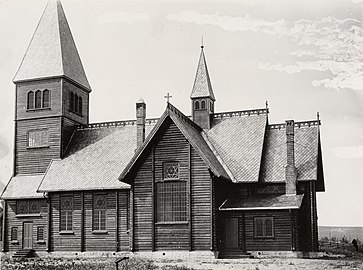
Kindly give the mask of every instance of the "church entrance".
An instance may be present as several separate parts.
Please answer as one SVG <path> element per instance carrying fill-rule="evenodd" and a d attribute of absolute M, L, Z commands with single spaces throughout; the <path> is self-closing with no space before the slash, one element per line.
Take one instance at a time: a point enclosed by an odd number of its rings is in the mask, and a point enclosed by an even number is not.
<path fill-rule="evenodd" d="M 33 247 L 33 223 L 31 222 L 24 222 L 23 225 L 23 249 L 32 249 Z"/>
<path fill-rule="evenodd" d="M 239 230 L 238 217 L 229 217 L 223 219 L 223 237 L 224 235 L 223 247 L 225 250 L 238 249 L 239 247 L 239 236 L 238 232 Z"/>

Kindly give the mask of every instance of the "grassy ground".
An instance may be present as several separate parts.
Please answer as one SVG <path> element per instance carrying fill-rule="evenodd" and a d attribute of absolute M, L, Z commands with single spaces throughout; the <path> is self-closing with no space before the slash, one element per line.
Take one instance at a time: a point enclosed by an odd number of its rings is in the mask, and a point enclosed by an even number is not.
<path fill-rule="evenodd" d="M 347 258 L 304 259 L 290 258 L 247 259 L 228 260 L 218 259 L 220 260 L 210 259 L 196 259 L 191 261 L 185 260 L 162 259 L 154 261 L 132 258 L 120 264 L 118 269 L 127 270 L 181 270 L 231 270 L 244 269 L 259 270 L 276 269 L 280 270 L 289 269 L 321 269 L 325 270 L 336 269 L 363 269 L 363 255 L 357 254 Z M 20 269 L 33 270 L 59 270 L 63 269 L 86 270 L 116 269 L 115 258 L 77 258 L 73 259 L 47 258 L 38 258 L 34 259 L 29 259 L 22 261 L 16 261 L 9 259 L 1 261 L 1 270 L 16 270 Z"/>

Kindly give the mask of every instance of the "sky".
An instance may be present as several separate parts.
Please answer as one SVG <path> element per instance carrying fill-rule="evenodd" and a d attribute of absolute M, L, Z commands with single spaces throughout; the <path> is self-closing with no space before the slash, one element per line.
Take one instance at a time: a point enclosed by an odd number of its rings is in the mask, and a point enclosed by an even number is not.
<path fill-rule="evenodd" d="M 202 39 L 208 67 L 216 99 L 215 112 L 263 108 L 267 99 L 270 108 L 269 123 L 282 123 L 291 117 L 296 121 L 315 120 L 319 111 L 321 122 L 321 135 L 326 192 L 318 194 L 318 225 L 363 226 L 363 17 L 363 0 L 267 1 L 263 0 L 229 1 L 161 1 L 63 0 L 62 3 L 91 87 L 90 122 L 135 119 L 135 102 L 142 96 L 147 105 L 147 117 L 159 117 L 164 111 L 166 104 L 165 96 L 168 91 L 172 95 L 171 102 L 186 114 L 190 114 L 190 93 L 193 85 Z M 15 87 L 12 80 L 17 70 L 46 4 L 46 0 L 0 0 L 0 182 L 6 184 L 12 175 Z"/>

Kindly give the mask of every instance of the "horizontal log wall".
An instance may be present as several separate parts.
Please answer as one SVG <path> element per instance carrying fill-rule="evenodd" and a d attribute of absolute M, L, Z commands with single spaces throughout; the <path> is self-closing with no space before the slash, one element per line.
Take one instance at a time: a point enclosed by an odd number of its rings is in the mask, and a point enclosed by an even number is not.
<path fill-rule="evenodd" d="M 27 217 L 25 216 L 21 217 L 16 215 L 16 201 L 12 200 L 6 201 L 6 228 L 5 243 L 6 243 L 5 250 L 7 251 L 14 252 L 23 248 L 23 222 L 33 222 L 33 249 L 37 251 L 47 251 L 47 237 L 48 233 L 47 222 L 47 203 L 45 199 L 41 200 L 37 200 L 40 202 L 41 208 L 40 215 L 31 217 L 31 216 Z M 18 230 L 18 243 L 11 243 L 11 228 L 15 226 Z M 41 226 L 44 230 L 44 242 L 37 242 L 37 228 Z"/>
<path fill-rule="evenodd" d="M 245 218 L 245 246 L 247 251 L 290 251 L 292 248 L 292 229 L 291 216 L 289 210 L 275 210 L 273 211 L 248 211 L 244 212 Z M 274 238 L 258 238 L 254 237 L 254 217 L 273 217 L 274 227 Z"/>
<path fill-rule="evenodd" d="M 16 121 L 16 136 L 15 141 L 16 145 L 15 160 L 15 174 L 25 174 L 44 173 L 52 159 L 60 158 L 61 146 L 61 117 L 55 117 L 53 118 L 47 118 L 28 120 Z M 49 147 L 33 148 L 28 148 L 28 131 L 37 129 L 48 129 L 49 133 Z"/>

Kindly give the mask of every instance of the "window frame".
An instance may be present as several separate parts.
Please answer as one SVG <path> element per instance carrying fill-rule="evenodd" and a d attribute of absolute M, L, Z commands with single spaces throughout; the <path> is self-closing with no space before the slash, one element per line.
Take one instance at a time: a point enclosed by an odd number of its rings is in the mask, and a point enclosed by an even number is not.
<path fill-rule="evenodd" d="M 93 194 L 92 214 L 92 232 L 95 233 L 107 233 L 107 202 L 108 204 L 107 194 Z M 102 198 L 103 196 L 104 202 L 104 207 L 100 208 L 96 208 L 96 200 L 98 200 L 98 198 Z M 96 222 L 96 214 L 97 216 L 97 225 Z"/>
<path fill-rule="evenodd" d="M 201 104 L 200 108 L 202 108 L 199 110 L 206 110 L 207 109 L 207 105 L 205 100 L 203 100 L 205 99 L 201 100 Z"/>
<path fill-rule="evenodd" d="M 73 233 L 73 221 L 74 203 L 74 199 L 72 195 L 68 195 L 66 196 L 61 196 L 60 201 L 60 207 L 59 226 L 59 230 L 61 234 L 64 233 Z M 66 199 L 70 199 L 71 204 L 70 209 L 64 209 L 63 206 L 63 200 L 68 200 Z M 63 225 L 63 218 L 65 218 L 65 224 L 63 228 Z"/>
<path fill-rule="evenodd" d="M 50 146 L 49 141 L 49 129 L 47 128 L 42 128 L 40 129 L 34 129 L 28 130 L 27 135 L 27 147 L 28 149 L 33 148 L 41 148 L 48 147 Z M 30 145 L 29 141 L 30 139 L 30 134 L 33 132 L 44 132 L 42 131 L 47 131 L 47 142 L 46 144 L 34 145 Z"/>
<path fill-rule="evenodd" d="M 199 100 L 196 100 L 194 103 L 194 110 L 200 110 L 200 104 Z"/>
<path fill-rule="evenodd" d="M 37 229 L 37 236 L 36 234 L 37 239 L 37 243 L 45 243 L 45 233 L 44 226 L 38 226 Z"/>
<path fill-rule="evenodd" d="M 275 231 L 274 224 L 274 217 L 268 216 L 270 217 L 254 217 L 254 237 L 257 238 L 274 238 L 275 236 L 274 229 Z M 271 235 L 267 235 L 266 225 L 266 221 L 271 221 Z M 257 233 L 258 229 L 257 224 L 259 221 L 262 222 L 262 234 L 260 235 Z"/>
<path fill-rule="evenodd" d="M 42 109 L 46 109 L 50 108 L 51 95 L 50 90 L 46 89 L 45 88 L 42 92 Z M 48 103 L 46 107 L 45 105 L 45 93 L 48 93 L 48 98 L 47 103 Z"/>
<path fill-rule="evenodd" d="M 16 217 L 30 217 L 41 216 L 41 202 L 38 200 L 17 200 L 16 203 Z M 31 209 L 31 205 L 37 204 L 38 206 L 38 210 L 40 211 L 33 212 Z M 22 204 L 26 206 L 26 207 L 25 211 L 21 212 L 19 212 L 20 207 L 18 207 Z"/>
<path fill-rule="evenodd" d="M 70 98 L 69 107 L 69 111 L 80 116 L 83 116 L 83 100 L 82 96 L 77 94 L 72 91 L 70 91 L 70 93 L 69 100 Z"/>
<path fill-rule="evenodd" d="M 168 161 L 163 163 L 162 168 L 162 179 L 155 179 L 156 188 L 155 191 L 156 199 L 155 203 L 156 215 L 156 224 L 188 224 L 188 203 L 187 180 L 181 179 L 180 174 L 180 162 L 174 161 Z M 178 174 L 176 178 L 165 177 L 165 164 L 177 163 L 178 170 Z"/>
<path fill-rule="evenodd" d="M 29 111 L 49 110 L 51 109 L 51 91 L 48 89 L 44 89 L 42 90 L 39 89 L 35 90 L 31 90 L 27 92 L 26 99 L 26 110 Z M 44 93 L 47 92 L 48 92 L 48 106 L 44 106 Z M 40 102 L 39 107 L 36 107 L 37 103 L 37 92 L 39 95 L 38 97 L 40 98 L 39 102 Z M 30 100 L 30 95 L 32 95 L 32 100 Z"/>
<path fill-rule="evenodd" d="M 19 241 L 19 235 L 18 233 L 19 231 L 17 226 L 13 226 L 12 228 L 11 226 L 10 233 L 10 242 L 13 243 L 18 243 Z"/>

